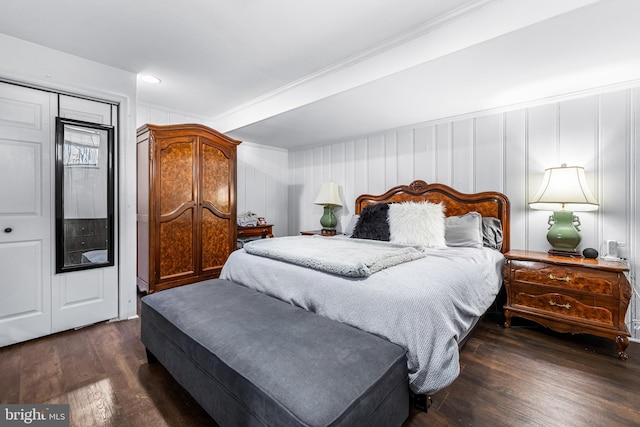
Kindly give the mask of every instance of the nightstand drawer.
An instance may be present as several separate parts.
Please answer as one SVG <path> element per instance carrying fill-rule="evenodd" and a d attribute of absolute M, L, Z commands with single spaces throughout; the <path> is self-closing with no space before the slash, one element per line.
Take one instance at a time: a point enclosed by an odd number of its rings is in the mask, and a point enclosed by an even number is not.
<path fill-rule="evenodd" d="M 512 280 L 520 282 L 532 283 L 556 287 L 564 289 L 571 289 L 610 296 L 614 295 L 614 290 L 618 283 L 618 274 L 614 272 L 601 271 L 587 268 L 558 266 L 540 262 L 511 261 Z"/>
<path fill-rule="evenodd" d="M 254 237 L 273 237 L 272 230 L 272 225 L 268 224 L 254 227 L 237 227 L 237 235 L 239 238 Z"/>
<path fill-rule="evenodd" d="M 597 323 L 610 327 L 614 326 L 612 311 L 601 305 L 597 306 L 588 305 L 570 296 L 557 293 L 550 293 L 535 295 L 524 292 L 515 292 L 513 305 L 526 307 L 530 309 L 539 310 L 557 315 L 573 317 L 577 320 Z"/>

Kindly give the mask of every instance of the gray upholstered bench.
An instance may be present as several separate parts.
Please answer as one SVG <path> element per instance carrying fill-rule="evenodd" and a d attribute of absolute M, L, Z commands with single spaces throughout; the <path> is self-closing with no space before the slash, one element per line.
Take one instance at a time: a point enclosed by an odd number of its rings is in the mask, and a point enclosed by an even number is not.
<path fill-rule="evenodd" d="M 155 357 L 221 426 L 399 426 L 409 415 L 409 393 L 405 352 L 402 348 L 376 336 L 309 312 L 232 282 L 217 279 L 150 294 L 142 299 L 141 336 L 151 361 Z"/>

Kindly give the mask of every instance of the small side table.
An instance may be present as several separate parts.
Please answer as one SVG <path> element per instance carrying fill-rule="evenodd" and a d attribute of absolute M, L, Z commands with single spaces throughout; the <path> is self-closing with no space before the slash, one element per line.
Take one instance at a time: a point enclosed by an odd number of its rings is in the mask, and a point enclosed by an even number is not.
<path fill-rule="evenodd" d="M 329 237 L 334 236 L 340 234 L 340 235 L 343 233 L 338 233 L 334 230 L 333 232 L 328 232 L 324 230 L 313 230 L 309 231 L 301 231 L 300 234 L 309 236 L 312 235 L 320 235 Z"/>

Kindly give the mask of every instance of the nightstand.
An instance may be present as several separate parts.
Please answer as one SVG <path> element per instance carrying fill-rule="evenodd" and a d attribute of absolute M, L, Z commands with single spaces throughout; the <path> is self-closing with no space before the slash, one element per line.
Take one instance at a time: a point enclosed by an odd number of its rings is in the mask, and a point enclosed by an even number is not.
<path fill-rule="evenodd" d="M 336 233 L 335 231 L 331 232 L 326 231 L 322 230 L 312 230 L 310 231 L 302 231 L 301 230 L 300 235 L 315 235 L 330 236 L 334 236 L 343 233 Z"/>
<path fill-rule="evenodd" d="M 592 259 L 555 256 L 540 252 L 514 250 L 505 254 L 506 260 L 503 275 L 508 300 L 504 306 L 506 320 L 504 327 L 509 328 L 513 316 L 529 319 L 558 332 L 585 333 L 613 339 L 616 343 L 618 357 L 625 361 L 628 357 L 625 351 L 629 344 L 630 335 L 625 322 L 625 315 L 633 292 L 625 274 L 628 270 L 627 265 L 621 262 Z"/>

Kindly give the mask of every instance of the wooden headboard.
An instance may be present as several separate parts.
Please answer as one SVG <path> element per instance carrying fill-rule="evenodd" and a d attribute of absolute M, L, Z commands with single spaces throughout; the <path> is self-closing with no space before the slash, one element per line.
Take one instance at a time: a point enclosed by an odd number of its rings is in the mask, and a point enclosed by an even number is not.
<path fill-rule="evenodd" d="M 408 185 L 397 186 L 380 195 L 371 195 L 365 194 L 358 197 L 355 204 L 355 213 L 359 214 L 365 206 L 370 204 L 412 201 L 416 202 L 425 201 L 436 203 L 442 203 L 445 207 L 445 215 L 450 216 L 462 215 L 469 212 L 478 212 L 484 217 L 495 217 L 501 220 L 503 232 L 502 253 L 508 252 L 510 245 L 510 204 L 506 195 L 498 192 L 484 192 L 472 194 L 462 193 L 444 184 L 428 184 L 422 180 L 417 180 Z"/>

